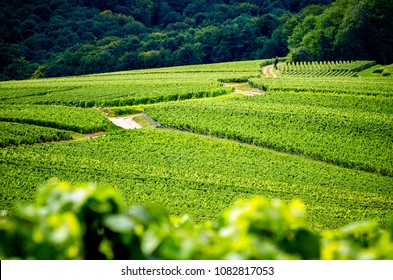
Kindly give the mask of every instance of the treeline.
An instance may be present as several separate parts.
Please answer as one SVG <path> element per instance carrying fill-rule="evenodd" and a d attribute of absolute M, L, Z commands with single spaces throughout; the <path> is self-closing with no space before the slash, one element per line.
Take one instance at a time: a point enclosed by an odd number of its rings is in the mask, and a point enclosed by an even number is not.
<path fill-rule="evenodd" d="M 326 7 L 317 6 L 313 5 L 305 8 L 302 12 L 295 15 L 288 21 L 284 25 L 284 30 L 291 34 L 288 39 L 288 47 L 290 51 L 289 58 L 294 61 L 331 60 L 375 60 L 380 63 L 385 64 L 393 63 L 393 0 L 338 0 Z"/>
<path fill-rule="evenodd" d="M 187 0 L 183 1 L 165 0 L 49 0 L 4 0 L 0 5 L 0 79 L 20 79 L 84 74 L 133 69 L 265 58 L 287 55 L 290 49 L 291 57 L 297 59 L 305 54 L 312 54 L 308 58 L 319 59 L 330 58 L 334 53 L 338 53 L 341 59 L 351 59 L 359 53 L 362 58 L 391 61 L 391 33 L 387 32 L 391 22 L 386 23 L 386 19 L 381 18 L 380 14 L 386 14 L 390 10 L 381 8 L 390 7 L 392 1 L 361 1 L 357 6 L 361 15 L 366 12 L 371 14 L 364 16 L 364 24 L 359 26 L 356 15 L 351 16 L 346 14 L 358 1 L 346 0 L 330 4 L 332 0 L 250 0 L 246 1 L 230 0 Z M 365 45 L 356 52 L 352 51 L 353 44 L 357 45 L 355 30 L 364 37 L 361 30 L 364 26 L 373 32 L 366 40 L 380 36 L 387 39 L 376 46 Z M 333 33 L 326 42 L 324 32 Z M 384 24 L 383 32 L 374 29 Z M 378 20 L 378 25 L 372 30 L 374 20 Z M 383 49 L 383 54 L 374 50 Z M 354 29 L 346 29 L 347 25 Z"/>

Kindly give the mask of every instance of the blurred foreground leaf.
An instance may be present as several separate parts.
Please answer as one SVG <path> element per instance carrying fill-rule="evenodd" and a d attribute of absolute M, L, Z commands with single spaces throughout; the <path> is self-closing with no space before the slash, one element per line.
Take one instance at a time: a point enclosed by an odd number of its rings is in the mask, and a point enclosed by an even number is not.
<path fill-rule="evenodd" d="M 4 212 L 0 217 L 0 259 L 7 259 L 393 259 L 393 240 L 391 232 L 381 230 L 376 222 L 361 222 L 348 225 L 340 229 L 316 233 L 307 228 L 305 221 L 305 208 L 302 202 L 296 200 L 288 203 L 278 200 L 268 200 L 262 197 L 256 197 L 249 200 L 240 200 L 222 214 L 217 221 L 195 225 L 188 216 L 178 217 L 169 217 L 164 209 L 157 206 L 151 207 L 138 206 L 125 210 L 120 196 L 113 188 L 99 188 L 91 184 L 85 184 L 73 186 L 67 183 L 52 180 L 39 190 L 36 204 L 22 207 L 15 216 L 9 217 Z"/>

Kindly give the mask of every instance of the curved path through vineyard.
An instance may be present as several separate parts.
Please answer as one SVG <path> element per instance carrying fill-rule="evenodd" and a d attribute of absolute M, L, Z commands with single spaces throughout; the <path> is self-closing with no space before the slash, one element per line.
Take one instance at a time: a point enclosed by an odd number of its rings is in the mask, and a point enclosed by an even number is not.
<path fill-rule="evenodd" d="M 251 87 L 249 84 L 245 83 L 225 83 L 224 86 L 227 87 L 231 87 L 235 88 L 235 91 L 232 93 L 239 93 L 243 94 L 247 96 L 250 96 L 261 95 L 265 93 L 261 90 L 257 88 Z"/>
<path fill-rule="evenodd" d="M 277 76 L 274 72 L 274 65 L 272 64 L 268 65 L 266 65 L 262 67 L 262 74 L 263 74 L 267 77 L 276 78 Z"/>

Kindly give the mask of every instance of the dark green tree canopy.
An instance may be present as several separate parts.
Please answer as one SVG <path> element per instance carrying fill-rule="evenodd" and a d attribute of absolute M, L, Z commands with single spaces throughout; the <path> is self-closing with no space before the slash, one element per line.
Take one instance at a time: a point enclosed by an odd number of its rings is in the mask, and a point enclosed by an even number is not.
<path fill-rule="evenodd" d="M 320 9 L 306 9 L 299 15 L 294 16 L 289 22 L 296 22 L 293 31 L 288 40 L 288 44 L 291 56 L 295 58 L 300 49 L 308 51 L 317 60 L 353 60 L 357 59 L 376 60 L 383 64 L 393 63 L 393 22 L 392 18 L 393 14 L 393 1 L 389 0 L 339 0 L 326 7 L 321 14 Z"/>
<path fill-rule="evenodd" d="M 392 0 L 338 0 L 334 2 L 330 0 L 243 0 L 188 0 L 182 1 L 164 0 L 5 0 L 0 3 L 0 79 L 22 79 L 31 77 L 41 66 L 46 65 L 45 72 L 46 77 L 154 67 L 239 60 L 267 58 L 290 55 L 293 59 L 310 58 L 318 60 L 345 59 L 373 59 L 385 64 L 393 62 L 392 20 L 393 8 Z"/>

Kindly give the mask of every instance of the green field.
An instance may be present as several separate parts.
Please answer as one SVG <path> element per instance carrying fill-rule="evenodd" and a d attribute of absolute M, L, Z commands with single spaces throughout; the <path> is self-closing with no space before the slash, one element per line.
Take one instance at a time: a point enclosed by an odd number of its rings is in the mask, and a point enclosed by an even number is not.
<path fill-rule="evenodd" d="M 132 71 L 65 78 L 4 82 L 0 83 L 0 118 L 2 147 L 0 151 L 0 175 L 1 181 L 0 208 L 12 212 L 17 204 L 33 201 L 38 186 L 53 177 L 72 182 L 96 182 L 100 185 L 112 185 L 120 191 L 127 204 L 157 204 L 165 206 L 172 216 L 187 214 L 198 222 L 213 220 L 223 210 L 239 198 L 259 195 L 286 200 L 300 198 L 306 205 L 307 220 L 312 228 L 319 230 L 339 227 L 350 222 L 362 220 L 376 220 L 384 228 L 393 213 L 393 127 L 392 106 L 393 79 L 389 77 L 362 78 L 358 77 L 299 77 L 270 79 L 261 77 L 260 61 L 241 62 Z M 128 131 L 115 130 L 109 123 L 106 115 L 142 111 L 160 123 L 162 127 Z M 234 86 L 223 86 L 222 81 L 239 80 L 250 79 L 250 84 L 264 91 L 262 95 L 248 97 L 233 93 Z M 107 131 L 99 137 L 78 141 L 29 145 L 33 143 L 76 138 L 74 132 L 85 133 L 95 131 Z"/>
<path fill-rule="evenodd" d="M 70 140 L 77 136 L 71 132 L 57 129 L 39 126 L 19 123 L 0 121 L 0 147 L 6 147 L 12 145 L 19 146 L 17 145 L 39 143 L 51 141 Z"/>
<path fill-rule="evenodd" d="M 193 98 L 215 96 L 229 93 L 230 89 L 221 87 L 219 80 L 229 80 L 240 77 L 259 77 L 261 73 L 259 67 L 260 61 L 251 61 L 247 62 L 215 64 L 211 66 L 186 66 L 182 67 L 122 72 L 76 77 L 45 79 L 44 83 L 42 80 L 12 81 L 0 83 L 0 104 L 18 104 L 63 105 L 85 107 L 120 106 L 152 103 Z"/>
<path fill-rule="evenodd" d="M 162 125 L 204 134 L 212 134 L 216 136 L 287 152 L 304 155 L 316 159 L 334 163 L 343 166 L 393 176 L 393 108 L 393 99 L 364 96 L 343 96 L 334 94 L 317 95 L 309 92 L 299 93 L 291 91 L 277 91 L 261 96 L 224 100 L 205 100 L 168 103 L 148 107 L 145 112 Z"/>
<path fill-rule="evenodd" d="M 309 222 L 316 228 L 339 227 L 353 220 L 376 219 L 383 223 L 391 211 L 391 203 L 393 178 L 356 170 L 343 168 L 297 156 L 230 141 L 175 131 L 159 129 L 148 129 L 116 132 L 96 139 L 74 142 L 21 147 L 4 149 L 1 155 L 1 180 L 3 184 L 2 206 L 10 207 L 16 202 L 31 200 L 35 193 L 35 186 L 54 176 L 60 179 L 75 182 L 87 182 L 92 181 L 116 187 L 127 201 L 127 205 L 152 203 L 164 205 L 174 215 L 189 214 L 194 220 L 199 221 L 213 218 L 225 208 L 239 198 L 261 195 L 289 200 L 297 197 L 306 203 Z"/>
<path fill-rule="evenodd" d="M 50 127 L 72 131 L 80 133 L 86 133 L 105 130 L 109 125 L 109 120 L 103 116 L 103 115 L 98 109 L 84 109 L 72 107 L 41 105 L 0 105 L 0 121 L 5 121 L 38 125 L 46 127 Z"/>
<path fill-rule="evenodd" d="M 392 98 L 393 94 L 393 86 L 392 79 L 388 77 L 374 78 L 364 78 L 360 77 L 356 78 L 350 77 L 323 77 L 319 78 L 313 77 L 290 77 L 286 78 L 284 77 L 281 79 L 250 79 L 250 83 L 259 88 L 266 90 L 287 90 L 313 92 L 320 94 L 331 93 L 341 94 L 360 95 L 379 96 L 381 97 Z"/>
<path fill-rule="evenodd" d="M 356 77 L 358 72 L 362 70 L 366 69 L 376 64 L 375 61 L 335 61 L 329 62 L 302 62 L 282 63 L 278 66 L 282 73 L 282 76 L 289 77 Z"/>

